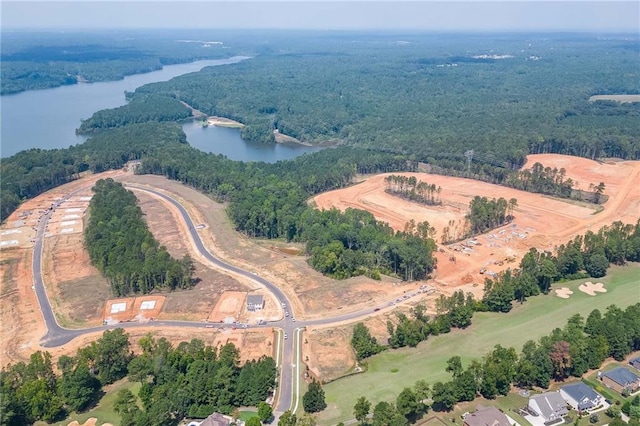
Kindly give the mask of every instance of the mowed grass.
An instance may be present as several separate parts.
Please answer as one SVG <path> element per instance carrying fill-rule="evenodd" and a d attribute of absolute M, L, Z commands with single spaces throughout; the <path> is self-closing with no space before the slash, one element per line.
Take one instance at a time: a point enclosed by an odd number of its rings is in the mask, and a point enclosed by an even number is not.
<path fill-rule="evenodd" d="M 84 413 L 78 414 L 73 412 L 66 420 L 55 423 L 35 422 L 36 426 L 52 425 L 55 426 L 65 426 L 74 420 L 79 422 L 81 426 L 88 419 L 93 417 L 97 418 L 96 425 L 100 426 L 105 423 L 110 423 L 115 426 L 120 425 L 120 416 L 114 410 L 114 404 L 117 397 L 117 393 L 122 389 L 129 389 L 136 397 L 141 386 L 140 382 L 131 383 L 126 378 L 104 388 L 105 394 L 94 408 Z M 140 401 L 138 401 L 138 405 L 141 406 Z"/>
<path fill-rule="evenodd" d="M 447 359 L 459 354 L 465 367 L 474 359 L 480 358 L 498 344 L 508 347 L 514 347 L 518 353 L 527 340 L 536 340 L 549 333 L 555 328 L 564 326 L 568 318 L 577 313 L 585 317 L 595 308 L 605 311 L 606 307 L 614 304 L 622 308 L 640 301 L 640 264 L 631 264 L 624 267 L 611 267 L 608 276 L 592 282 L 604 282 L 607 292 L 589 296 L 578 290 L 579 285 L 588 280 L 583 279 L 564 283 L 554 283 L 553 289 L 567 287 L 574 292 L 568 300 L 556 297 L 554 292 L 531 298 L 522 305 L 516 303 L 509 314 L 485 313 L 476 313 L 473 318 L 473 324 L 465 330 L 455 330 L 448 334 L 432 337 L 415 348 L 406 348 L 386 351 L 368 360 L 369 368 L 367 372 L 335 381 L 324 386 L 328 407 L 319 415 L 319 424 L 333 424 L 353 418 L 353 407 L 358 397 L 365 396 L 373 405 L 382 400 L 393 402 L 404 387 L 412 387 L 417 380 L 423 379 L 430 383 L 450 380 L 450 375 L 445 371 Z"/>

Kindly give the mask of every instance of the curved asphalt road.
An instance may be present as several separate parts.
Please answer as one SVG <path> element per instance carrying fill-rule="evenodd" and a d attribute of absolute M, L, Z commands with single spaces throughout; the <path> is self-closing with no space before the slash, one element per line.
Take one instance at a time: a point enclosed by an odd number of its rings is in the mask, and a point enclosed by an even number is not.
<path fill-rule="evenodd" d="M 60 326 L 53 311 L 45 289 L 42 273 L 42 262 L 44 238 L 47 223 L 54 209 L 50 209 L 41 219 L 36 235 L 34 248 L 33 267 L 34 288 L 47 330 L 40 343 L 43 347 L 55 347 L 63 345 L 82 335 L 116 328 L 153 327 L 182 327 L 199 328 L 204 327 L 221 328 L 228 327 L 228 324 L 191 321 L 154 321 L 146 323 L 122 323 L 82 329 L 68 329 Z M 274 321 L 264 325 L 248 325 L 247 328 L 267 328 L 278 327 L 282 329 L 285 337 L 282 347 L 277 405 L 273 408 L 275 413 L 281 413 L 289 409 L 293 410 L 297 409 L 299 397 L 296 389 L 296 401 L 293 405 L 294 385 L 298 387 L 300 372 L 300 332 L 305 326 L 322 325 L 353 321 L 367 316 L 373 313 L 372 308 L 334 317 L 315 320 L 294 322 L 293 313 L 282 320 Z M 126 184 L 127 189 L 147 192 L 159 197 L 176 207 L 188 227 L 189 233 L 198 251 L 208 260 L 220 268 L 245 277 L 266 287 L 286 309 L 290 309 L 291 305 L 282 290 L 264 278 L 225 262 L 212 255 L 205 247 L 186 209 L 175 199 L 163 193 L 148 188 Z M 70 197 L 86 188 L 70 193 L 55 204 L 54 208 Z"/>

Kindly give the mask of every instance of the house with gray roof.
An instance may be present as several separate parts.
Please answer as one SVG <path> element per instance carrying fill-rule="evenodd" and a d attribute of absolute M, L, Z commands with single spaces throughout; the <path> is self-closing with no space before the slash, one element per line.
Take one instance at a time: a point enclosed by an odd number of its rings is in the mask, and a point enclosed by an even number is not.
<path fill-rule="evenodd" d="M 527 408 L 530 411 L 543 419 L 545 424 L 550 424 L 562 421 L 564 417 L 568 414 L 567 404 L 559 392 L 548 392 L 541 394 L 531 396 Z"/>
<path fill-rule="evenodd" d="M 264 307 L 264 297 L 261 295 L 249 295 L 247 298 L 247 310 L 253 312 L 262 310 Z"/>
<path fill-rule="evenodd" d="M 631 359 L 629 362 L 631 366 L 635 368 L 635 369 L 640 371 L 640 357 L 636 357 L 638 358 Z"/>
<path fill-rule="evenodd" d="M 625 392 L 632 393 L 640 388 L 640 377 L 639 377 L 627 368 L 619 367 L 601 374 L 600 377 L 603 383 L 608 387 L 620 393 Z"/>
<path fill-rule="evenodd" d="M 206 418 L 202 420 L 191 420 L 186 426 L 230 426 L 233 420 L 230 416 L 226 416 L 217 412 L 210 415 Z M 239 421 L 242 426 L 244 426 L 244 422 Z"/>
<path fill-rule="evenodd" d="M 592 410 L 602 406 L 604 402 L 604 397 L 596 392 L 589 386 L 582 382 L 577 382 L 563 386 L 560 390 L 561 395 L 567 403 L 580 413 Z"/>
<path fill-rule="evenodd" d="M 478 405 L 476 411 L 465 415 L 463 421 L 465 426 L 512 426 L 506 415 L 501 411 L 494 407 L 485 407 L 481 405 Z"/>

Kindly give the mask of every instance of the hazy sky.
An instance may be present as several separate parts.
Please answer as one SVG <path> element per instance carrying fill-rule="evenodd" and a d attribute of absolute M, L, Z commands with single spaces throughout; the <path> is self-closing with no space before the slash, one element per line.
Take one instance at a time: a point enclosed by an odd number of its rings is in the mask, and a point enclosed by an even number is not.
<path fill-rule="evenodd" d="M 493 1 L 355 1 L 218 1 L 183 2 L 177 1 L 3 1 L 1 3 L 2 29 L 96 29 L 119 28 L 232 28 L 335 29 L 388 29 L 466 31 L 527 31 L 531 30 L 617 32 L 638 32 L 640 28 L 640 1 L 519 1 L 515 0 Z"/>

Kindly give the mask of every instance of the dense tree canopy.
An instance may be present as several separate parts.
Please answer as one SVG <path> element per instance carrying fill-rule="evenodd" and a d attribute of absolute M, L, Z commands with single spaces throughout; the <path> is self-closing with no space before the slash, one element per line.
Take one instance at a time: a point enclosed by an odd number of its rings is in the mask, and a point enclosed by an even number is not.
<path fill-rule="evenodd" d="M 93 190 L 94 194 L 89 207 L 89 221 L 85 231 L 85 244 L 92 262 L 108 280 L 115 295 L 120 296 L 132 293 L 148 293 L 155 289 L 166 288 L 173 290 L 179 288 L 189 288 L 193 286 L 192 275 L 194 271 L 193 262 L 188 255 L 179 261 L 172 258 L 164 247 L 160 245 L 148 229 L 134 194 L 112 179 L 98 180 Z"/>
<path fill-rule="evenodd" d="M 130 381 L 142 382 L 142 386 L 137 396 L 127 389 L 122 390 L 116 395 L 115 410 L 121 417 L 121 425 L 173 425 L 184 416 L 205 417 L 216 411 L 227 413 L 240 406 L 259 406 L 273 393 L 276 374 L 275 360 L 267 357 L 249 361 L 240 367 L 238 351 L 231 343 L 216 349 L 196 339 L 173 346 L 165 338 L 155 339 L 150 334 L 140 340 L 141 354 L 135 357 L 129 350 L 128 335 L 121 329 L 104 332 L 102 337 L 89 346 L 80 348 L 75 356 L 61 356 L 58 362 L 59 375 L 54 372 L 49 352 L 35 352 L 28 363 L 21 362 L 0 370 L 0 399 L 3 425 L 22 426 L 40 420 L 50 421 L 63 419 L 69 411 L 80 411 L 97 402 L 103 385 L 128 376 Z"/>

